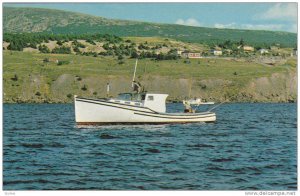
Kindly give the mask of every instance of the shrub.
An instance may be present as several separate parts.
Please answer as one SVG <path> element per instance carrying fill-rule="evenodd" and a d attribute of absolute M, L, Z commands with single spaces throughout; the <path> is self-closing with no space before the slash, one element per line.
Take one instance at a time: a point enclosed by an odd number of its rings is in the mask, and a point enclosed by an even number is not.
<path fill-rule="evenodd" d="M 67 94 L 68 99 L 69 98 L 72 98 L 72 94 Z"/>
<path fill-rule="evenodd" d="M 131 58 L 138 58 L 139 56 L 137 52 L 135 51 L 134 50 L 131 54 Z"/>
<path fill-rule="evenodd" d="M 44 58 L 43 61 L 45 63 L 50 62 L 49 59 L 50 58 Z"/>
<path fill-rule="evenodd" d="M 80 53 L 80 51 L 78 47 L 76 45 L 73 49 L 74 52 L 79 53 Z"/>
<path fill-rule="evenodd" d="M 40 92 L 36 92 L 35 95 L 37 96 L 41 96 L 41 93 Z"/>
<path fill-rule="evenodd" d="M 102 49 L 109 50 L 110 50 L 109 44 L 107 43 L 105 43 L 102 47 L 104 48 Z"/>
<path fill-rule="evenodd" d="M 107 56 L 107 53 L 102 51 L 103 52 L 99 52 L 99 55 L 106 56 Z"/>
<path fill-rule="evenodd" d="M 185 65 L 186 64 L 190 64 L 191 63 L 190 60 L 184 60 Z"/>
<path fill-rule="evenodd" d="M 59 40 L 58 39 L 57 43 L 60 47 L 61 46 L 64 44 Z"/>
<path fill-rule="evenodd" d="M 81 43 L 76 40 L 74 40 L 73 43 L 75 47 L 85 48 L 85 45 Z"/>
<path fill-rule="evenodd" d="M 69 64 L 69 61 L 58 61 L 57 65 L 60 65 Z"/>
<path fill-rule="evenodd" d="M 52 50 L 52 53 L 61 54 L 71 54 L 71 49 L 72 48 L 63 46 L 61 47 L 57 47 Z"/>
<path fill-rule="evenodd" d="M 87 87 L 84 83 L 84 85 L 81 89 L 81 90 L 86 91 L 87 89 Z"/>
<path fill-rule="evenodd" d="M 122 60 L 123 58 L 122 54 L 121 56 L 120 54 L 118 57 L 118 60 Z"/>
<path fill-rule="evenodd" d="M 31 43 L 27 46 L 35 49 L 37 49 L 36 44 L 37 43 Z"/>
<path fill-rule="evenodd" d="M 96 44 L 92 39 L 88 39 L 85 41 L 93 45 L 97 45 Z"/>
<path fill-rule="evenodd" d="M 15 74 L 13 78 L 11 78 L 11 80 L 16 81 L 18 81 L 18 76 Z"/>
<path fill-rule="evenodd" d="M 38 48 L 41 53 L 50 53 L 50 51 L 48 47 L 44 45 L 40 45 Z"/>

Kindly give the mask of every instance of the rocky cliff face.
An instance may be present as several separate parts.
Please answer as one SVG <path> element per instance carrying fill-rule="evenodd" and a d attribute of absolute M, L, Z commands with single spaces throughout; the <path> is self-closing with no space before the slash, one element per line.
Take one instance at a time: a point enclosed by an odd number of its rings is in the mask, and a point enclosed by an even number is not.
<path fill-rule="evenodd" d="M 139 80 L 148 92 L 163 93 L 169 94 L 168 100 L 173 101 L 175 100 L 180 101 L 187 98 L 199 97 L 207 101 L 224 102 L 222 101 L 237 102 L 295 102 L 297 98 L 297 74 L 293 72 L 287 72 L 285 73 L 276 73 L 268 77 L 254 78 L 244 86 L 240 86 L 237 82 L 228 80 L 218 79 L 209 79 L 203 80 L 195 78 L 177 78 L 158 76 L 146 76 Z M 29 83 L 31 85 L 21 87 L 23 90 L 13 95 L 8 95 L 4 93 L 4 102 L 34 102 L 61 103 L 72 102 L 75 94 L 80 96 L 97 98 L 106 97 L 106 83 L 110 82 L 110 96 L 116 96 L 118 93 L 131 91 L 131 78 L 118 76 L 92 76 L 84 78 L 78 82 L 78 77 L 68 74 L 63 74 L 50 84 L 43 80 L 43 77 L 33 76 Z M 24 84 L 28 85 L 28 81 Z"/>
<path fill-rule="evenodd" d="M 223 102 L 223 101 L 238 102 L 294 102 L 297 98 L 297 77 L 296 73 L 288 72 L 286 73 L 276 73 L 269 77 L 265 77 L 253 79 L 245 86 L 238 86 L 234 81 L 218 79 L 201 80 L 191 79 L 177 79 L 157 77 L 149 80 L 146 87 L 155 91 L 168 93 L 171 100 L 180 100 L 189 97 L 200 97 L 208 101 Z"/>
<path fill-rule="evenodd" d="M 279 73 L 272 74 L 272 76 L 268 78 L 267 77 L 259 78 L 255 80 L 251 81 L 247 87 L 245 87 L 245 91 L 248 92 L 248 93 L 253 101 L 260 101 L 267 102 L 271 100 L 275 102 L 288 102 L 295 101 L 297 97 L 297 77 L 296 73 L 288 72 L 289 73 L 281 74 L 277 74 Z"/>

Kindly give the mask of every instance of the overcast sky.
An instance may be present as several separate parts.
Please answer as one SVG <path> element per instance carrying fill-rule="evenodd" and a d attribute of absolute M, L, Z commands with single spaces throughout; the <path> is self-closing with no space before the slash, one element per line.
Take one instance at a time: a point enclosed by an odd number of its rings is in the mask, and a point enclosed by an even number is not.
<path fill-rule="evenodd" d="M 45 4 L 38 3 L 16 4 L 8 3 L 4 3 L 4 6 L 35 7 L 44 8 L 58 9 L 83 13 L 115 19 L 123 19 L 162 23 L 179 24 L 184 25 L 210 27 L 222 28 L 245 29 L 267 30 L 280 31 L 297 32 L 297 3 L 43 3 Z"/>

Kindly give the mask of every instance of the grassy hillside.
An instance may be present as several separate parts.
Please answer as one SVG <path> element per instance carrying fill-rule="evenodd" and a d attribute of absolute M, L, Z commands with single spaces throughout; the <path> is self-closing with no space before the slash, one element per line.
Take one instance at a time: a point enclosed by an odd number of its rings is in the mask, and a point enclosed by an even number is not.
<path fill-rule="evenodd" d="M 296 58 L 288 59 L 284 64 L 276 66 L 265 66 L 243 59 L 236 60 L 224 59 L 207 59 L 190 59 L 190 63 L 186 63 L 184 59 L 159 61 L 143 59 L 138 62 L 137 78 L 145 86 L 148 91 L 169 93 L 171 99 L 181 99 L 185 97 L 192 97 L 199 96 L 208 100 L 219 101 L 227 99 L 230 101 L 287 101 L 296 99 Z M 134 67 L 134 59 L 124 59 L 124 64 L 118 64 L 118 59 L 111 57 L 97 57 L 81 56 L 70 54 L 43 54 L 28 52 L 4 51 L 3 73 L 4 93 L 4 102 L 71 102 L 74 94 L 91 97 L 101 97 L 105 96 L 106 83 L 111 82 L 111 95 L 115 95 L 120 92 L 130 91 L 132 74 Z M 62 61 L 69 61 L 69 64 L 57 65 L 57 60 Z M 45 62 L 45 57 L 50 60 Z"/>
<path fill-rule="evenodd" d="M 47 53 L 68 53 L 88 55 L 117 56 L 131 56 L 138 53 L 140 58 L 146 57 L 156 58 L 157 55 L 161 53 L 165 55 L 172 55 L 177 58 L 177 51 L 186 51 L 209 52 L 209 47 L 205 45 L 197 43 L 189 43 L 178 41 L 171 39 L 166 39 L 158 37 L 125 37 L 123 38 L 106 34 L 105 35 L 99 34 L 81 34 L 83 35 L 75 34 L 59 34 L 55 35 L 42 33 L 24 33 L 20 34 L 4 33 L 3 38 L 3 49 L 6 50 L 27 51 Z M 63 47 L 68 49 L 68 51 L 58 49 Z"/>
<path fill-rule="evenodd" d="M 210 44 L 221 42 L 229 39 L 233 41 L 238 41 L 243 39 L 248 43 L 254 45 L 260 45 L 264 44 L 268 45 L 273 44 L 280 44 L 284 47 L 295 47 L 297 38 L 296 34 L 292 33 L 282 32 L 262 31 L 210 28 L 186 26 L 171 24 L 162 24 L 109 19 L 71 12 L 56 10 L 36 8 L 19 8 L 3 7 L 3 28 L 4 32 L 18 33 L 27 32 L 45 32 L 58 34 L 64 34 L 103 33 L 114 34 L 119 36 L 160 37 L 170 38 L 187 42 L 207 43 Z"/>

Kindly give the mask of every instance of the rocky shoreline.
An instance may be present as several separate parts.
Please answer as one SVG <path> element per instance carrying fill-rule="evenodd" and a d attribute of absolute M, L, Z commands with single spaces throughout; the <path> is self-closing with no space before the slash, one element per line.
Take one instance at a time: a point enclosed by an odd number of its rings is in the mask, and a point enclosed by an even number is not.
<path fill-rule="evenodd" d="M 292 103 L 297 102 L 297 75 L 293 72 L 288 72 L 286 73 L 277 73 L 273 74 L 269 77 L 265 77 L 253 79 L 244 86 L 239 86 L 233 81 L 218 79 L 210 79 L 202 80 L 181 78 L 177 79 L 169 77 L 153 76 L 144 78 L 145 89 L 151 89 L 151 92 L 170 94 L 167 100 L 170 103 L 180 102 L 185 99 L 199 97 L 207 101 L 219 102 L 246 103 Z M 50 87 L 49 88 L 50 93 L 37 95 L 34 91 L 26 93 L 22 92 L 13 96 L 7 96 L 4 91 L 3 103 L 73 103 L 73 96 L 76 95 L 84 97 L 97 98 L 101 98 L 106 97 L 106 84 L 107 78 L 102 78 L 97 85 L 88 84 L 88 89 L 84 91 L 80 89 L 74 90 L 71 92 L 67 92 L 64 90 L 69 84 L 72 85 L 71 76 L 63 75 L 58 79 L 59 85 Z M 130 92 L 130 86 L 128 83 L 129 78 L 119 77 L 110 78 L 112 88 L 111 92 L 111 96 L 114 97 L 121 92 Z M 92 82 L 93 78 L 87 78 L 86 81 L 91 80 Z"/>

